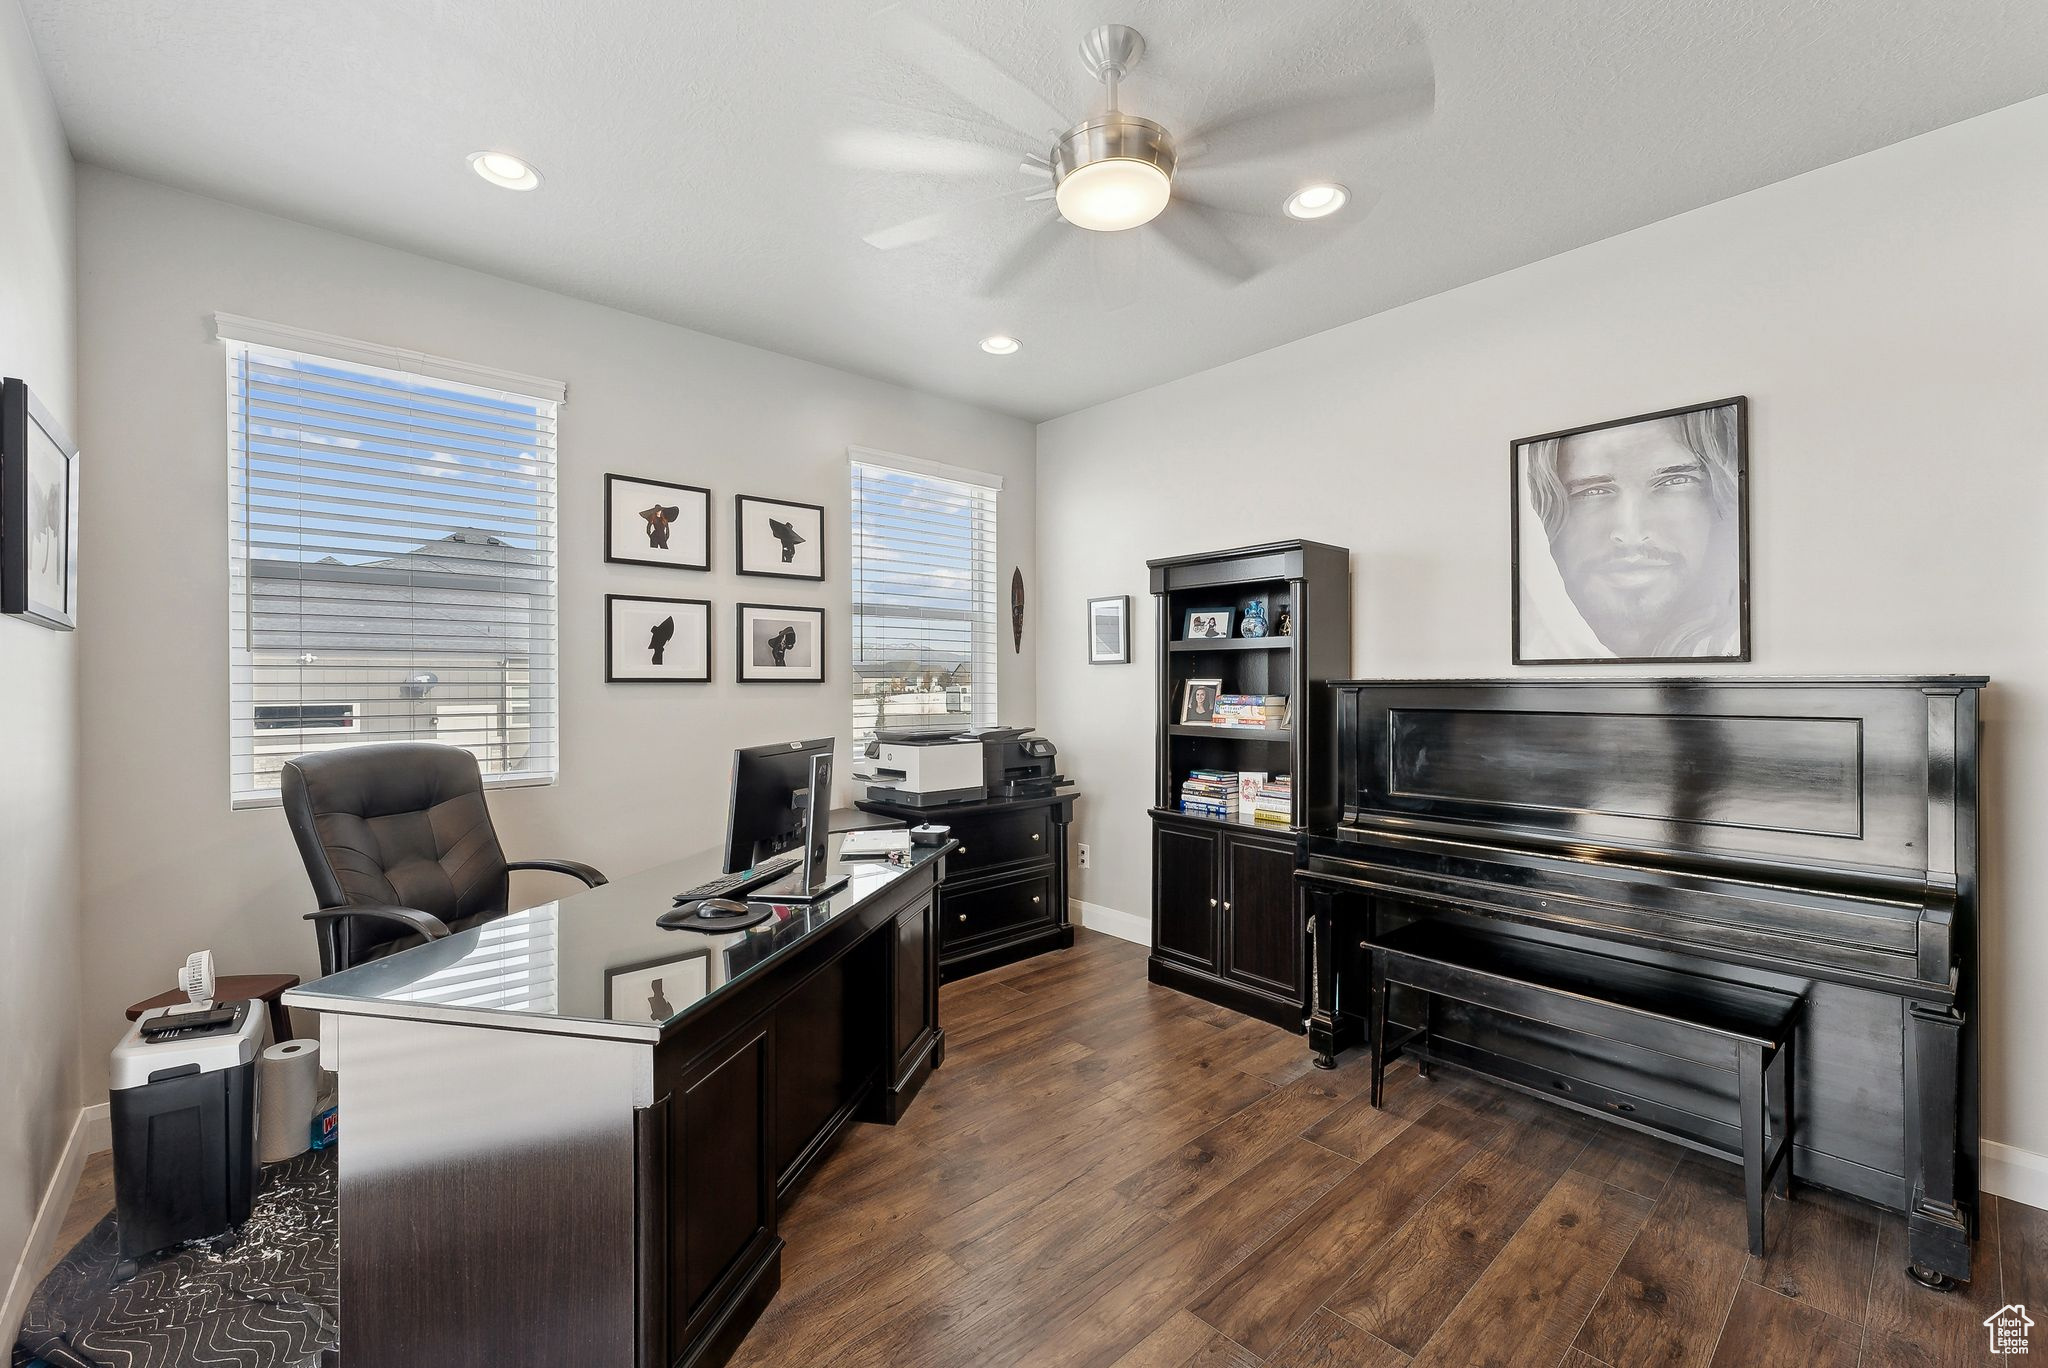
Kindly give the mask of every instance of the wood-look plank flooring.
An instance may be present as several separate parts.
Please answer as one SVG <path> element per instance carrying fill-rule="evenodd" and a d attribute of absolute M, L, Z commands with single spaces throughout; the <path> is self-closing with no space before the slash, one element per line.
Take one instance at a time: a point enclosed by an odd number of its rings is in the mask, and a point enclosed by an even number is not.
<path fill-rule="evenodd" d="M 1811 1188 L 1771 1208 L 1769 1257 L 1748 1257 L 1737 1170 L 1448 1072 L 1428 1081 L 1397 1065 L 1382 1111 L 1368 1106 L 1357 1051 L 1334 1073 L 1312 1070 L 1301 1038 L 1145 982 L 1143 949 L 1082 930 L 1074 947 L 942 988 L 948 1056 L 899 1126 L 857 1125 L 783 1214 L 783 1288 L 737 1354 L 741 1368 L 818 1364 L 942 1368 L 976 1365 L 1096 1365 L 1102 1368 L 1639 1368 L 1941 1368 L 1989 1363 L 1982 1319 L 2010 1301 L 2048 1307 L 2048 1212 L 1987 1196 L 1973 1284 L 1944 1295 L 1908 1280 L 1900 1218 Z M 102 1154 L 89 1161 L 57 1254 L 111 1210 L 111 1165 Z"/>
<path fill-rule="evenodd" d="M 1749 1258 L 1737 1170 L 1454 1073 L 1426 1081 L 1398 1066 L 1382 1111 L 1365 1103 L 1362 1060 L 1315 1072 L 1301 1038 L 1145 982 L 1143 949 L 1082 931 L 1074 948 L 945 986 L 940 998 L 949 1056 L 898 1127 L 857 1125 L 783 1213 L 783 1289 L 738 1352 L 741 1368 L 793 1365 L 1088 1365 L 1103 1368 L 1405 1368 L 1408 1364 L 1529 1368 L 1882 1368 L 1987 1362 L 1983 1318 L 2010 1300 L 2048 1301 L 2048 1213 L 1987 1197 L 1975 1282 L 1955 1294 L 1933 1294 L 1907 1279 L 1899 1217 L 1810 1188 L 1772 1207 L 1770 1257 Z"/>

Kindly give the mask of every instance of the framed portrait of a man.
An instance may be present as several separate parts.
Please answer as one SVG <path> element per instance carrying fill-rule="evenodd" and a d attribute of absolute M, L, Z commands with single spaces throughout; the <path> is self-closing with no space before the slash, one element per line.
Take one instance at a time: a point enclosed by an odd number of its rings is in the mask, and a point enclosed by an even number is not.
<path fill-rule="evenodd" d="M 1511 444 L 1513 492 L 1513 623 L 1515 664 L 1669 663 L 1749 660 L 1746 399 L 1741 396 L 1521 439 Z"/>

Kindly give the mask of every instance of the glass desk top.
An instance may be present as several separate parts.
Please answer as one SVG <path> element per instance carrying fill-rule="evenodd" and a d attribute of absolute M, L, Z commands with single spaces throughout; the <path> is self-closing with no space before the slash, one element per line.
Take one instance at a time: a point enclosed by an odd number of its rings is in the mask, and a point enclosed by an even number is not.
<path fill-rule="evenodd" d="M 833 861 L 833 872 L 849 877 L 848 886 L 814 904 L 773 904 L 768 920 L 742 931 L 666 930 L 655 924 L 677 893 L 718 876 L 719 859 L 711 853 L 666 864 L 309 983 L 286 994 L 286 1004 L 314 1011 L 450 1022 L 652 1041 L 670 1024 L 730 991 L 820 931 L 950 850 L 949 846 L 914 848 L 906 865 L 877 860 Z"/>

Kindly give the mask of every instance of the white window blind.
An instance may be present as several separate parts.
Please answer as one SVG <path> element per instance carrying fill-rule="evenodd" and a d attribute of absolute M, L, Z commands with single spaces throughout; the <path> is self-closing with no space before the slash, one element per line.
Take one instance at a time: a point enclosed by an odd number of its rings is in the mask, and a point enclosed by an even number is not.
<path fill-rule="evenodd" d="M 997 644 L 999 640 L 997 526 L 1000 477 L 855 449 L 851 470 L 853 713 L 854 735 L 865 739 L 878 728 L 955 728 L 993 725 L 997 715 Z"/>
<path fill-rule="evenodd" d="M 516 390 L 475 382 L 492 374 L 455 363 L 223 318 L 217 323 L 226 348 L 231 459 L 230 638 L 231 791 L 238 806 L 275 801 L 279 770 L 293 755 L 374 741 L 433 740 L 470 749 L 492 782 L 548 782 L 557 766 L 557 690 L 555 438 L 559 385 L 507 375 Z M 303 338 L 318 352 L 276 344 Z"/>

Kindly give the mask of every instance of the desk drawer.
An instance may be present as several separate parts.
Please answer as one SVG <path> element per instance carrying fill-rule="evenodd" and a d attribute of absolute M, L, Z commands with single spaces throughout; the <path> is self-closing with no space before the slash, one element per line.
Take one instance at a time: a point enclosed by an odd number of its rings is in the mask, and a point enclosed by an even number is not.
<path fill-rule="evenodd" d="M 997 882 L 969 890 L 946 892 L 943 897 L 942 946 L 950 950 L 957 945 L 1055 920 L 1052 878 L 1041 874 Z"/>
<path fill-rule="evenodd" d="M 949 858 L 952 874 L 962 874 L 1012 863 L 1049 858 L 1055 854 L 1052 817 L 1047 808 L 1035 808 L 1026 811 L 977 815 L 955 825 L 953 836 L 961 845 Z"/>

